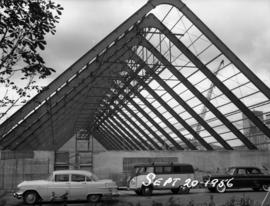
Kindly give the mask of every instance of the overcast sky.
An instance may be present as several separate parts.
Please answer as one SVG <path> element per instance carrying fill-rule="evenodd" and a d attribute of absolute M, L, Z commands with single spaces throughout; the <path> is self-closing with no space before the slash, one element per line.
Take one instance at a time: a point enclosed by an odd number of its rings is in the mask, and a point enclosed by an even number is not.
<path fill-rule="evenodd" d="M 249 67 L 253 71 L 264 81 L 270 86 L 270 0 L 208 0 L 184 0 L 187 6 L 213 30 Z M 47 36 L 48 43 L 46 51 L 44 55 L 48 65 L 56 69 L 58 73 L 49 79 L 54 78 L 73 63 L 131 15 L 147 2 L 147 0 L 53 0 L 61 4 L 64 8 L 63 14 L 57 27 L 57 33 L 53 36 Z"/>

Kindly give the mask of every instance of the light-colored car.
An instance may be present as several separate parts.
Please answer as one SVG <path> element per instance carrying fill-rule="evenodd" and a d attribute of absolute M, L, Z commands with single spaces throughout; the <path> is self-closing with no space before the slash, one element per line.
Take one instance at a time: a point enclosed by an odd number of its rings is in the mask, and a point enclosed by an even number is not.
<path fill-rule="evenodd" d="M 118 192 L 116 183 L 109 179 L 104 180 L 100 180 L 92 173 L 88 171 L 76 170 L 59 170 L 52 173 L 47 180 L 42 180 L 24 181 L 17 186 L 18 190 L 14 193 L 14 197 L 19 199 L 23 198 L 24 202 L 27 204 L 34 204 L 39 201 L 57 201 L 80 200 L 86 200 L 90 202 L 98 202 L 102 197 L 106 196 L 106 197 L 110 196 L 111 197 L 118 196 Z"/>
<path fill-rule="evenodd" d="M 129 190 L 134 190 L 137 195 L 152 195 L 153 190 L 171 190 L 173 194 L 180 193 L 189 193 L 191 188 L 195 187 L 194 183 L 198 184 L 198 180 L 195 180 L 193 166 L 189 164 L 171 163 L 149 163 L 147 164 L 139 164 L 134 166 L 133 174 L 129 182 Z"/>

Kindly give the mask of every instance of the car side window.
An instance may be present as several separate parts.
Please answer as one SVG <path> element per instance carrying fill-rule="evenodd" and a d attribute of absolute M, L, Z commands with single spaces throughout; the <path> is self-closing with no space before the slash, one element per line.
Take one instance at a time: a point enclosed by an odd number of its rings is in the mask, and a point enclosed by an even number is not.
<path fill-rule="evenodd" d="M 69 174 L 59 174 L 55 175 L 55 182 L 68 182 L 69 180 Z"/>
<path fill-rule="evenodd" d="M 85 176 L 84 175 L 72 174 L 71 179 L 72 182 L 85 182 Z"/>
<path fill-rule="evenodd" d="M 164 169 L 163 170 L 165 174 L 168 174 L 172 173 L 172 167 L 170 166 L 166 166 L 162 168 Z"/>
<path fill-rule="evenodd" d="M 238 175 L 246 175 L 246 169 L 240 169 L 242 168 L 238 169 Z"/>
<path fill-rule="evenodd" d="M 153 173 L 154 172 L 154 168 L 152 167 L 147 167 L 146 170 L 147 173 Z"/>
<path fill-rule="evenodd" d="M 246 171 L 250 174 L 261 174 L 261 173 L 258 169 L 254 168 L 250 169 L 249 169 Z"/>
<path fill-rule="evenodd" d="M 155 173 L 158 174 L 162 174 L 163 173 L 163 169 L 162 166 L 159 166 L 155 167 Z"/>

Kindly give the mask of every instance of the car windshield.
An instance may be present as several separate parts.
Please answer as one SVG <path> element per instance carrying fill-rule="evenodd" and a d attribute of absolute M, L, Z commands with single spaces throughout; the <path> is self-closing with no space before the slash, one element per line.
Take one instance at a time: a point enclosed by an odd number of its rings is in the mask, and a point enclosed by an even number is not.
<path fill-rule="evenodd" d="M 153 167 L 148 166 L 144 166 L 142 167 L 135 167 L 135 174 L 138 175 L 147 174 L 148 173 L 152 173 L 154 169 L 153 168 Z"/>
<path fill-rule="evenodd" d="M 91 175 L 92 180 L 96 181 L 100 180 L 99 179 L 96 175 L 92 173 L 92 177 Z"/>
<path fill-rule="evenodd" d="M 145 174 L 147 170 L 147 167 L 137 167 L 136 170 L 136 175 L 138 175 Z"/>
<path fill-rule="evenodd" d="M 235 168 L 229 168 L 226 173 L 229 175 L 233 175 L 235 171 Z"/>
<path fill-rule="evenodd" d="M 52 172 L 48 177 L 47 179 L 48 181 L 52 181 L 53 176 Z"/>

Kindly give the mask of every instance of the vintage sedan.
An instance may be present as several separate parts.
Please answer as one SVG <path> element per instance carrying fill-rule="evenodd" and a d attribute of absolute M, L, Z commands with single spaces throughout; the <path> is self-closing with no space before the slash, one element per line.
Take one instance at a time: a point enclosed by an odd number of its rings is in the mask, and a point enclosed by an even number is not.
<path fill-rule="evenodd" d="M 267 175 L 262 172 L 259 168 L 255 167 L 231 167 L 227 170 L 226 174 L 220 175 L 211 175 L 203 177 L 204 184 L 208 189 L 211 192 L 217 192 L 222 193 L 226 191 L 228 189 L 251 188 L 255 191 L 259 191 L 261 190 L 265 191 L 269 191 L 270 183 L 270 175 Z"/>
<path fill-rule="evenodd" d="M 100 180 L 92 173 L 88 171 L 76 170 L 59 170 L 52 173 L 47 180 L 42 180 L 24 181 L 17 186 L 17 192 L 14 193 L 14 197 L 19 199 L 23 198 L 24 202 L 27 204 L 34 204 L 40 201 L 47 201 L 51 202 L 56 201 L 81 200 L 86 200 L 90 202 L 98 202 L 102 197 L 106 196 L 106 197 L 110 196 L 111 197 L 118 196 L 118 192 L 116 183 L 109 179 L 104 180 Z"/>

